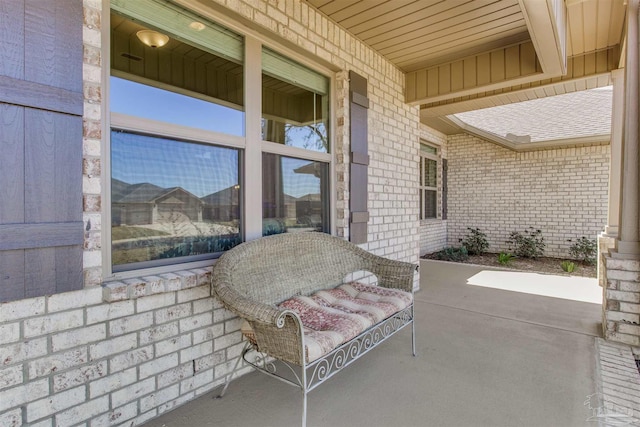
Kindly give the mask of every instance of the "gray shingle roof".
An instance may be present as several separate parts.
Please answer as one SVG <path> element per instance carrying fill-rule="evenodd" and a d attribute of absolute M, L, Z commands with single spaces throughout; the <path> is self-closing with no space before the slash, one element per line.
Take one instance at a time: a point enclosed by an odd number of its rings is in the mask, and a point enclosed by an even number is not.
<path fill-rule="evenodd" d="M 610 134 L 611 122 L 612 98 L 612 86 L 601 88 L 576 92 L 462 113 L 455 114 L 455 117 L 472 126 L 511 140 L 515 142 L 526 142 L 526 138 L 507 137 L 507 133 L 517 136 L 530 136 L 530 142 L 537 142 Z"/>

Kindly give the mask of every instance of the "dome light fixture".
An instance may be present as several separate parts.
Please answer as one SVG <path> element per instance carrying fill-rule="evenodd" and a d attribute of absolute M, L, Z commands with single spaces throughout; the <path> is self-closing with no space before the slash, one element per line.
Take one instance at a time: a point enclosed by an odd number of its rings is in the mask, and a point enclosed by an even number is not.
<path fill-rule="evenodd" d="M 144 44 L 152 48 L 158 48 L 163 46 L 167 44 L 170 38 L 166 35 L 152 30 L 139 30 L 136 34 L 139 40 Z"/>

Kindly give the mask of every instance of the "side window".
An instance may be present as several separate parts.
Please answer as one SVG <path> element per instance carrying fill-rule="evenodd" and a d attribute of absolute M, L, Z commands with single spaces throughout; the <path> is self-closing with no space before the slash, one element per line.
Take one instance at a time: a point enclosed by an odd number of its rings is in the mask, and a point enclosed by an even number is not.
<path fill-rule="evenodd" d="M 420 146 L 420 165 L 419 188 L 420 210 L 420 219 L 432 219 L 438 217 L 438 177 L 439 149 L 434 146 L 422 143 Z"/>

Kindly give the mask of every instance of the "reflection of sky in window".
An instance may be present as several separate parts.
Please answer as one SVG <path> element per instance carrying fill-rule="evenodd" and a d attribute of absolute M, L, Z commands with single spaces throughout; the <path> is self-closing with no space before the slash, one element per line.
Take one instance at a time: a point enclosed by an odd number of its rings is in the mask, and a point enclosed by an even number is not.
<path fill-rule="evenodd" d="M 111 134 L 112 178 L 120 180 L 129 184 L 150 183 L 163 188 L 181 187 L 200 198 L 238 184 L 238 150 L 225 148 L 134 134 L 114 130 Z"/>
<path fill-rule="evenodd" d="M 311 173 L 295 172 L 295 170 L 306 165 L 312 171 L 315 162 L 287 157 L 281 157 L 283 177 L 283 192 L 288 195 L 297 198 L 310 194 L 321 194 L 320 179 Z"/>
<path fill-rule="evenodd" d="M 110 107 L 113 112 L 175 124 L 240 136 L 244 136 L 244 113 L 229 107 L 149 86 L 112 76 L 110 80 Z"/>

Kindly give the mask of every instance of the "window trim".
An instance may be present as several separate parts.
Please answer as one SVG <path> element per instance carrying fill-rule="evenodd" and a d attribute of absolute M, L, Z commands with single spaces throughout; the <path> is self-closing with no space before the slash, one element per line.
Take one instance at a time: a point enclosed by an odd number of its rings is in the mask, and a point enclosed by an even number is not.
<path fill-rule="evenodd" d="M 218 14 L 211 8 L 198 4 L 176 1 L 179 6 L 191 12 L 199 14 L 205 19 L 225 27 L 244 37 L 244 78 L 245 84 L 244 121 L 244 136 L 237 136 L 198 129 L 147 119 L 140 119 L 110 111 L 109 97 L 110 93 L 111 60 L 110 19 L 111 8 L 108 2 L 103 2 L 102 54 L 103 66 L 101 70 L 102 86 L 101 155 L 102 229 L 101 269 L 103 281 L 118 280 L 209 267 L 216 261 L 211 259 L 117 272 L 113 272 L 111 248 L 111 220 L 110 133 L 112 128 L 145 133 L 240 149 L 241 162 L 239 181 L 244 191 L 244 198 L 241 205 L 242 235 L 243 241 L 262 237 L 262 211 L 253 209 L 250 201 L 254 200 L 261 205 L 262 197 L 262 186 L 246 186 L 247 182 L 262 182 L 262 153 L 266 152 L 308 160 L 328 163 L 329 171 L 328 195 L 329 213 L 329 234 L 335 235 L 337 230 L 336 157 L 335 141 L 336 117 L 336 70 L 330 68 L 322 58 L 303 55 L 284 46 L 276 40 L 249 28 L 226 16 Z M 263 46 L 329 78 L 329 154 L 261 140 L 262 101 L 261 66 Z"/>

